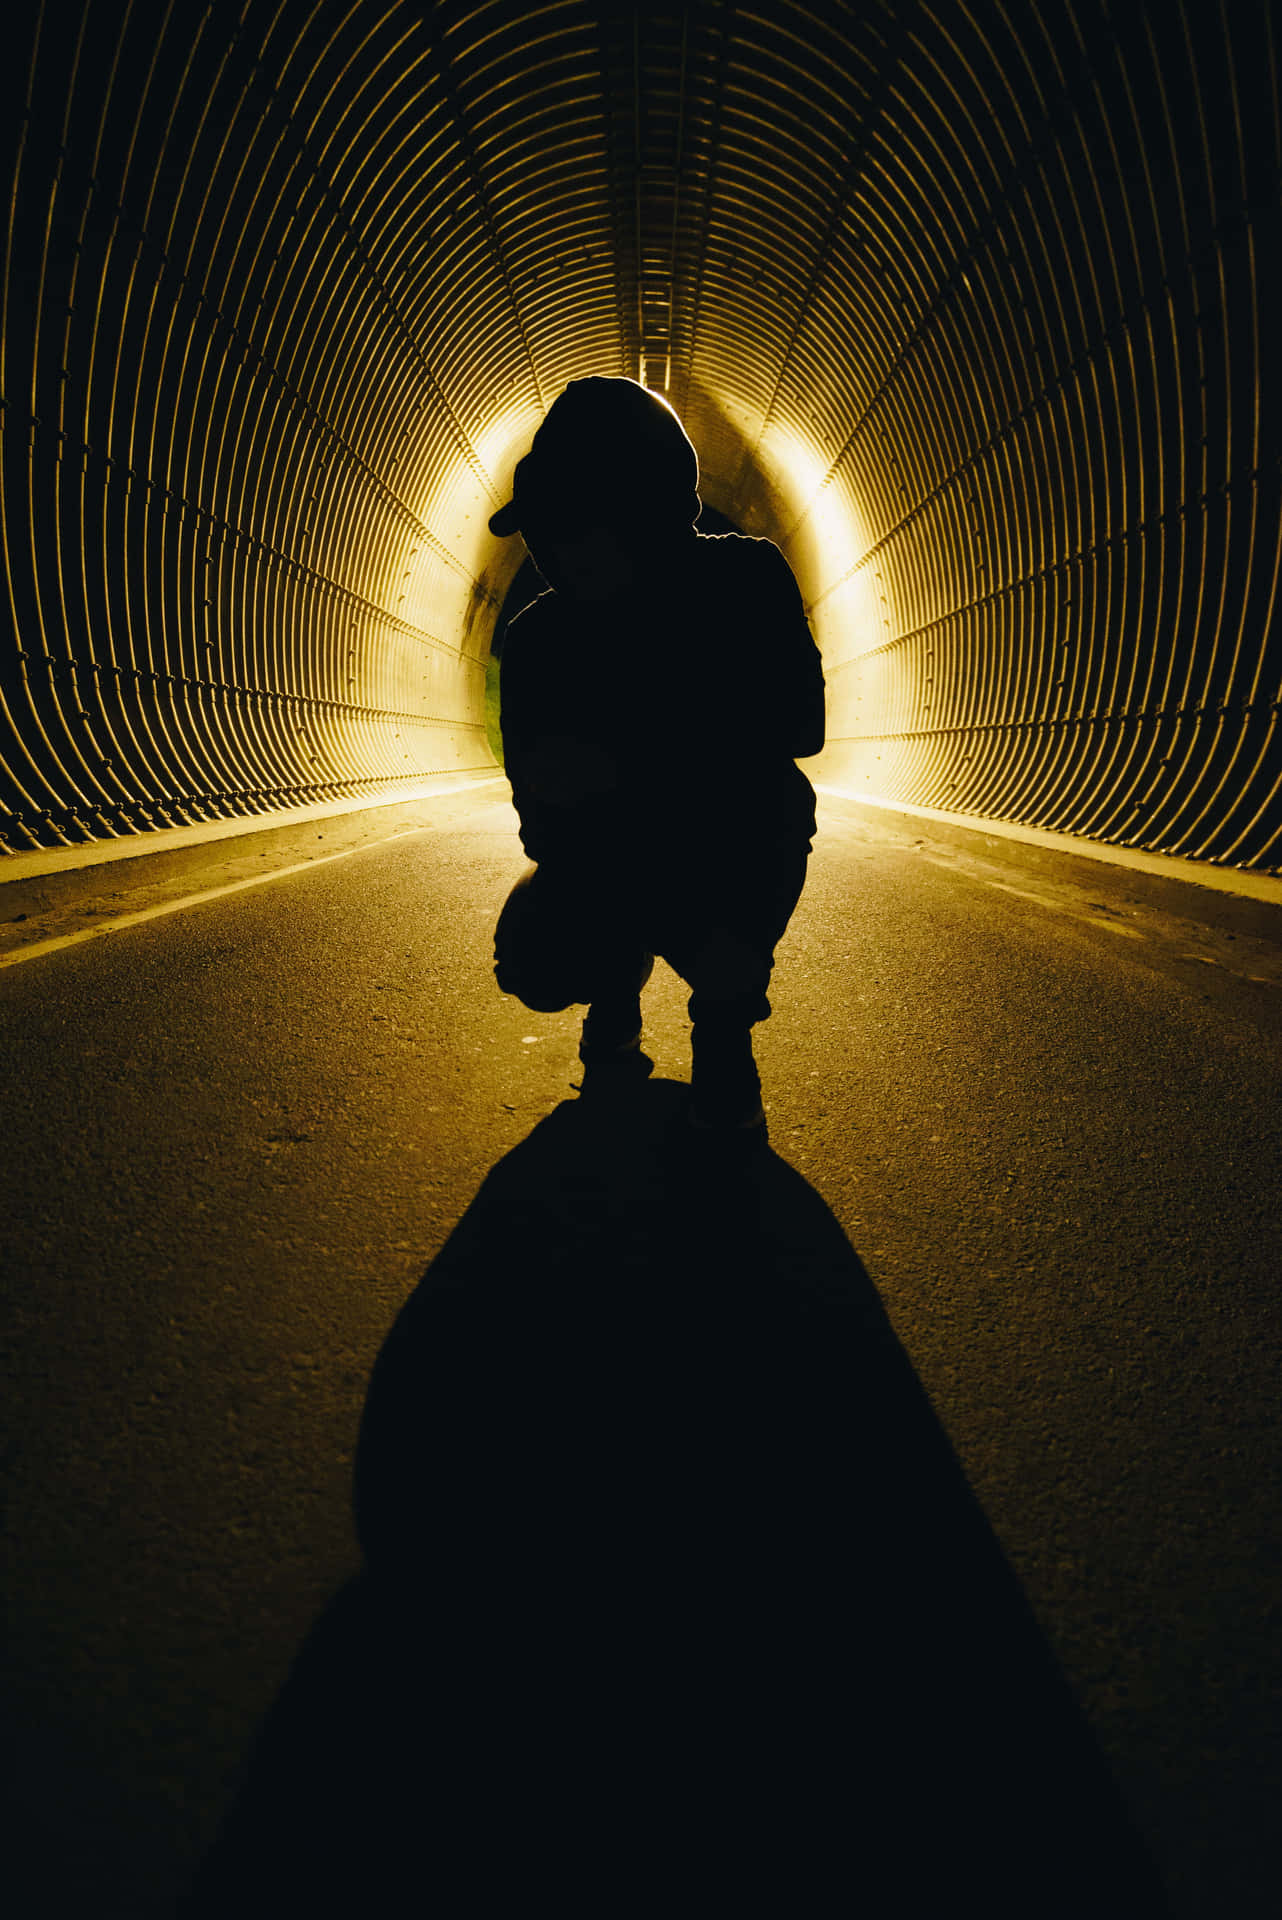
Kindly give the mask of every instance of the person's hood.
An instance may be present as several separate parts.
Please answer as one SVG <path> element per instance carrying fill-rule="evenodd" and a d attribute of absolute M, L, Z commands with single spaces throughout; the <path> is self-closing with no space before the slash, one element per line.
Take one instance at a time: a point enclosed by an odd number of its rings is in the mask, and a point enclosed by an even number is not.
<path fill-rule="evenodd" d="M 490 530 L 498 536 L 535 531 L 595 524 L 690 527 L 700 512 L 698 457 L 674 410 L 657 395 L 631 379 L 591 375 L 570 383 L 553 403 L 514 475 L 512 498 L 489 519 Z"/>

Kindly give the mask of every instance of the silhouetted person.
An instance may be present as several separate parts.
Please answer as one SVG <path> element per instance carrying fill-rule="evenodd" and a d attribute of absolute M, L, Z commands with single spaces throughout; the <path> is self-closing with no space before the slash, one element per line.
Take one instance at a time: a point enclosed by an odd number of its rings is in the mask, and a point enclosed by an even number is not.
<path fill-rule="evenodd" d="M 723 1131 L 764 1125 L 750 1029 L 771 1013 L 767 992 L 775 950 L 802 891 L 815 824 L 814 791 L 795 763 L 824 745 L 824 677 L 795 580 L 780 551 L 767 540 L 698 534 L 698 457 L 671 407 L 634 381 L 596 376 L 572 382 L 556 400 L 516 469 L 513 497 L 489 522 L 497 535 L 519 532 L 550 589 L 521 612 L 506 633 L 501 672 L 501 721 L 505 758 L 526 852 L 537 866 L 510 895 L 496 929 L 496 977 L 501 988 L 538 1012 L 588 1004 L 580 1047 L 586 1081 L 652 1069 L 641 1049 L 640 993 L 659 954 L 692 989 L 694 1122 Z"/>

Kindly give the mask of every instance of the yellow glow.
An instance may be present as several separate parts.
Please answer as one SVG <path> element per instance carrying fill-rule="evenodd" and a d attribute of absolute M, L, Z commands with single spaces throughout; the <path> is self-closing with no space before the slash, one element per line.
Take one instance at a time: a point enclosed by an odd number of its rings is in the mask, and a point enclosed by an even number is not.
<path fill-rule="evenodd" d="M 848 495 L 840 475 L 815 446 L 783 427 L 770 429 L 762 442 L 766 463 L 784 504 L 783 536 L 786 552 L 800 583 L 815 636 L 830 676 L 830 720 L 834 703 L 844 725 L 868 711 L 867 673 L 861 672 L 856 694 L 856 680 L 843 670 L 848 663 L 879 648 L 887 634 L 873 565 L 865 558 L 873 541 L 865 519 Z"/>
<path fill-rule="evenodd" d="M 390 713 L 387 771 L 404 778 L 426 771 L 443 735 L 455 743 L 464 765 L 484 761 L 485 656 L 492 617 L 519 558 L 518 543 L 498 542 L 488 529 L 488 518 L 509 495 L 512 471 L 540 422 L 543 413 L 533 392 L 512 393 L 468 434 L 459 425 L 457 457 L 443 464 L 440 455 L 440 422 L 415 415 L 390 478 L 390 500 L 366 607 L 355 613 L 349 638 L 347 694 L 354 702 Z"/>
<path fill-rule="evenodd" d="M 833 585 L 854 567 L 869 545 L 866 531 L 841 486 L 837 475 L 817 448 L 786 428 L 769 428 L 761 446 L 765 462 L 785 497 L 793 525 L 788 544 L 795 552 L 794 565 L 816 583 L 818 593 Z"/>

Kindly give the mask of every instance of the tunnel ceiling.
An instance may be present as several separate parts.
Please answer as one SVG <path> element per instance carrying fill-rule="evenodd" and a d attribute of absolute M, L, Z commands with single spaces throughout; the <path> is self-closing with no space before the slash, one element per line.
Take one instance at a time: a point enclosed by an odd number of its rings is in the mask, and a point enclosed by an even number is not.
<path fill-rule="evenodd" d="M 521 552 L 485 528 L 542 413 L 568 379 L 595 372 L 632 375 L 668 394 L 700 450 L 705 499 L 788 553 L 826 659 L 830 743 L 818 772 L 849 791 L 1261 868 L 1279 862 L 1279 125 L 1272 8 L 1245 0 L 973 0 L 650 7 L 247 0 L 239 4 L 24 0 L 9 48 L 27 103 L 13 130 L 3 312 L 3 527 L 12 633 L 0 643 L 0 833 L 10 850 L 404 788 L 436 773 L 489 766 L 482 701 L 489 633 Z"/>

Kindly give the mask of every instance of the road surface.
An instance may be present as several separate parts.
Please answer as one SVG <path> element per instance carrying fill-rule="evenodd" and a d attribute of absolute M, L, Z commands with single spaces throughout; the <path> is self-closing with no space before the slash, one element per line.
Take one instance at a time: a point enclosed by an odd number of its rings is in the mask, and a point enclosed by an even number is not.
<path fill-rule="evenodd" d="M 575 1093 L 578 1014 L 536 1015 L 497 994 L 489 968 L 492 923 L 523 862 L 503 785 L 0 887 L 5 1269 L 12 1314 L 6 1688 L 20 1771 L 17 1858 L 43 1889 L 41 1911 L 157 1912 L 209 1839 L 253 1735 L 311 1624 L 360 1561 L 349 1512 L 353 1449 L 373 1360 L 397 1312 L 494 1166 Z M 826 798 L 808 888 L 778 958 L 772 1022 L 757 1035 L 773 1150 L 820 1195 L 857 1253 L 1183 1915 L 1245 1913 L 1277 1878 L 1279 1357 L 1282 911 L 1083 859 L 930 825 Z M 685 989 L 662 965 L 646 993 L 647 1044 L 661 1082 L 689 1078 Z"/>

